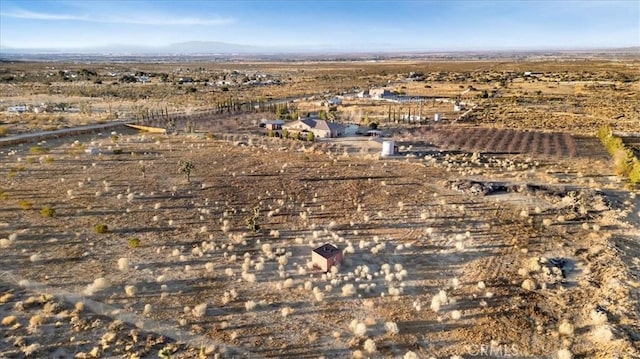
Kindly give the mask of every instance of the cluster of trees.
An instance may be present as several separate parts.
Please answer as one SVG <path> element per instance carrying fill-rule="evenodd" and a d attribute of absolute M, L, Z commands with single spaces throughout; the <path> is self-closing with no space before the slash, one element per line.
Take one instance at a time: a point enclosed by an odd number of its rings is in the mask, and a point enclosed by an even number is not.
<path fill-rule="evenodd" d="M 339 111 L 338 111 L 336 106 L 329 106 L 328 111 L 326 110 L 320 110 L 317 114 L 319 118 L 323 120 L 327 120 L 331 121 L 338 122 L 342 119 L 341 118 Z M 311 116 L 307 113 L 307 117 Z"/>
<path fill-rule="evenodd" d="M 175 124 L 176 120 L 184 121 L 205 119 L 215 115 L 226 114 L 236 114 L 246 112 L 277 112 L 280 105 L 273 104 L 263 100 L 259 100 L 241 101 L 240 99 L 229 97 L 229 98 L 216 102 L 214 108 L 210 110 L 198 112 L 193 114 L 169 113 L 168 108 L 153 109 L 143 106 L 133 106 L 132 111 L 134 119 L 141 121 L 141 123 L 153 126 L 165 127 L 172 128 L 171 123 Z M 289 113 L 288 111 L 293 107 L 285 107 L 288 116 L 283 117 L 288 119 L 297 116 L 297 112 Z"/>
<path fill-rule="evenodd" d="M 124 83 L 134 83 L 138 81 L 137 77 L 133 75 L 127 74 L 124 75 L 119 78 L 119 82 Z"/>
<path fill-rule="evenodd" d="M 297 106 L 287 103 L 282 103 L 284 104 L 279 104 L 275 105 L 275 109 L 274 113 L 278 119 L 287 119 L 294 120 L 299 118 L 299 113 L 297 110 Z"/>

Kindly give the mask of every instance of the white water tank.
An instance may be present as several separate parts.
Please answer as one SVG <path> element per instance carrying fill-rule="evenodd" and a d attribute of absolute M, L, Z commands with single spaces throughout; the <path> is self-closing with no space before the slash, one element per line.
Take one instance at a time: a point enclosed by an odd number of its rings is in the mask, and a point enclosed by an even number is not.
<path fill-rule="evenodd" d="M 435 113 L 434 117 L 434 121 L 436 121 L 436 122 L 440 121 L 440 117 L 441 117 L 440 113 Z"/>
<path fill-rule="evenodd" d="M 394 147 L 394 141 L 383 141 L 382 144 L 382 151 L 381 155 L 384 156 L 391 156 L 395 154 Z"/>

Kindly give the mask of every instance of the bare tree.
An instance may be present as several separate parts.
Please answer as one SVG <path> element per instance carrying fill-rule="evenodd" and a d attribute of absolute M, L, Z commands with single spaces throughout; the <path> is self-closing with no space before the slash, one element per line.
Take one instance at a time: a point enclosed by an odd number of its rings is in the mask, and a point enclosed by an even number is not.
<path fill-rule="evenodd" d="M 190 175 L 191 171 L 195 169 L 195 167 L 192 161 L 188 160 L 180 160 L 179 163 L 178 173 L 185 173 L 187 177 L 187 181 L 190 182 Z"/>

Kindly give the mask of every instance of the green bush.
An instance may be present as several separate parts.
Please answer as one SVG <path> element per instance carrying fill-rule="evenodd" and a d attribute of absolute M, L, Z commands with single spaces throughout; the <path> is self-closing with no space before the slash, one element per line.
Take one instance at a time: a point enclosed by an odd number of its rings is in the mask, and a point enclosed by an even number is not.
<path fill-rule="evenodd" d="M 98 234 L 103 234 L 108 232 L 109 230 L 107 225 L 103 224 L 96 224 L 93 228 L 94 232 Z"/>
<path fill-rule="evenodd" d="M 133 237 L 128 240 L 128 244 L 129 248 L 133 249 L 137 248 L 141 246 L 141 242 L 139 238 L 137 237 Z"/>
<path fill-rule="evenodd" d="M 190 176 L 191 172 L 195 169 L 195 166 L 192 161 L 188 160 L 180 160 L 179 163 L 178 173 L 185 173 L 187 177 L 187 181 L 190 182 Z"/>
<path fill-rule="evenodd" d="M 625 145 L 621 138 L 615 136 L 612 129 L 608 126 L 604 125 L 598 131 L 598 136 L 610 155 L 613 157 L 615 169 L 618 175 L 627 176 L 632 184 L 636 184 L 640 183 L 640 161 L 635 156 L 633 150 Z"/>
<path fill-rule="evenodd" d="M 636 184 L 640 184 L 640 161 L 636 159 L 633 164 L 633 166 L 630 172 L 629 173 L 629 179 L 631 183 Z"/>
<path fill-rule="evenodd" d="M 48 205 L 47 205 L 43 207 L 40 212 L 42 217 L 54 217 L 56 213 L 55 209 Z"/>
<path fill-rule="evenodd" d="M 50 151 L 48 148 L 39 146 L 33 146 L 29 148 L 29 153 L 34 154 L 44 154 L 49 152 Z"/>
<path fill-rule="evenodd" d="M 306 136 L 306 141 L 311 142 L 313 142 L 315 140 L 315 136 L 313 132 L 308 132 Z"/>
<path fill-rule="evenodd" d="M 25 200 L 20 200 L 19 199 L 18 204 L 23 210 L 29 210 L 33 208 L 33 203 L 29 201 Z"/>

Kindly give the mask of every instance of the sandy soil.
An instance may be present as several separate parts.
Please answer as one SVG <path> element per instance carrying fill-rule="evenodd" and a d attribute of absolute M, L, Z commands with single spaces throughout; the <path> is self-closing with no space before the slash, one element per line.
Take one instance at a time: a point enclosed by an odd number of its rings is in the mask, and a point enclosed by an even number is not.
<path fill-rule="evenodd" d="M 39 150 L 27 145 L 1 151 L 0 181 L 1 199 L 0 315 L 3 319 L 0 357 L 156 357 L 170 353 L 172 358 L 213 357 L 348 358 L 355 357 L 435 357 L 561 357 L 563 349 L 583 358 L 637 358 L 640 335 L 638 299 L 639 199 L 612 175 L 606 163 L 584 159 L 496 157 L 455 152 L 382 161 L 365 150 L 346 151 L 340 144 L 327 142 L 313 144 L 239 135 L 218 136 L 218 140 L 184 136 L 156 136 L 124 132 L 115 136 L 110 134 L 41 144 Z M 450 180 L 460 178 L 547 186 L 549 190 L 475 196 L 451 189 Z M 346 260 L 338 273 L 323 274 L 310 267 L 311 249 L 329 241 L 346 250 Z M 178 170 L 179 160 L 190 160 L 195 166 L 189 182 Z M 245 224 L 257 207 L 260 230 L 252 233 Z M 51 218 L 40 213 L 46 205 L 56 210 Z M 106 233 L 96 233 L 98 223 L 108 226 Z"/>

